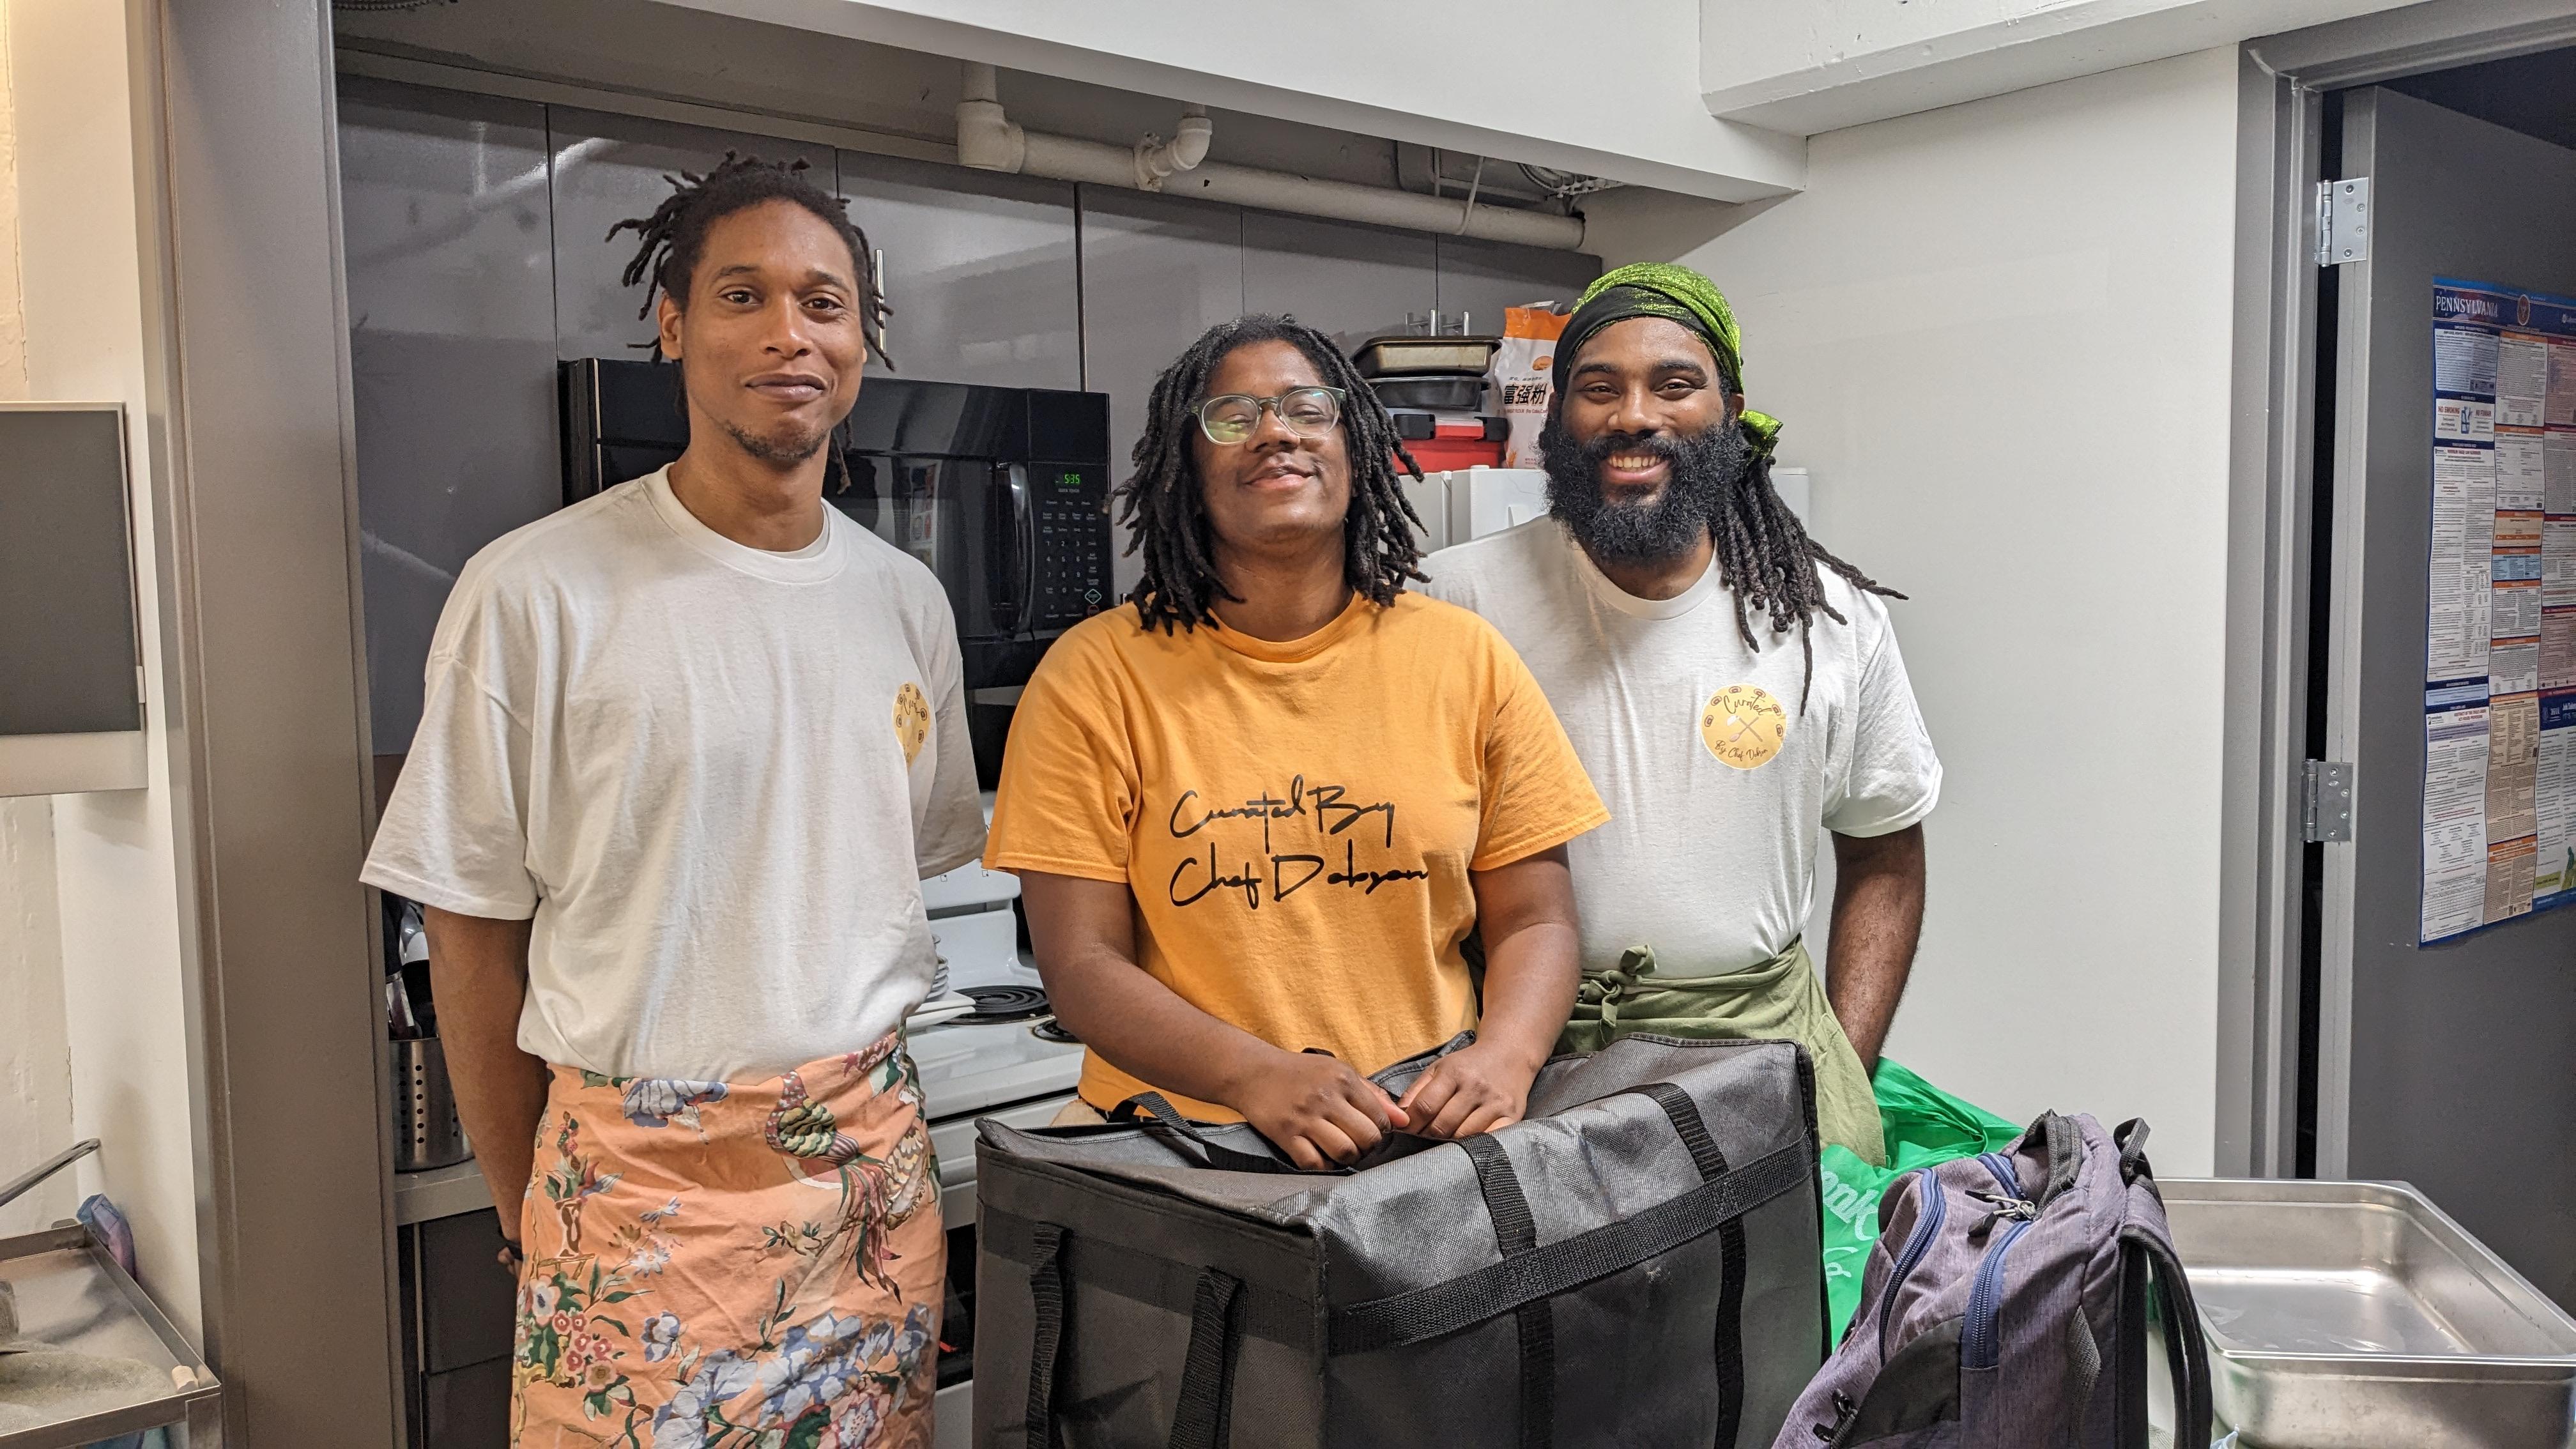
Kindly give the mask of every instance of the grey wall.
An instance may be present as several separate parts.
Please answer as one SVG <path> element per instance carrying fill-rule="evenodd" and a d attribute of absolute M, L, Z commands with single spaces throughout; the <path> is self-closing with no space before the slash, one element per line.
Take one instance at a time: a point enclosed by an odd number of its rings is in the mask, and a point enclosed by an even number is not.
<path fill-rule="evenodd" d="M 852 214 L 885 258 L 892 353 L 903 376 L 987 384 L 1097 390 L 1111 395 L 1113 460 L 1122 473 L 1156 372 L 1209 325 L 1251 311 L 1291 312 L 1348 344 L 1403 327 L 1408 313 L 1469 311 L 1489 331 L 1506 305 L 1570 295 L 1600 270 L 1595 257 L 1361 226 L 855 153 L 751 134 L 343 77 L 340 117 L 373 729 L 378 752 L 401 753 L 417 724 L 428 640 L 457 569 L 486 542 L 560 505 L 560 454 L 553 366 L 558 359 L 636 355 L 653 334 L 619 275 L 636 248 L 632 233 L 606 239 L 616 221 L 650 212 L 668 192 L 667 175 L 706 170 L 729 151 L 803 160 L 850 201 Z M 1133 583 L 1132 560 L 1120 560 L 1119 585 Z"/>

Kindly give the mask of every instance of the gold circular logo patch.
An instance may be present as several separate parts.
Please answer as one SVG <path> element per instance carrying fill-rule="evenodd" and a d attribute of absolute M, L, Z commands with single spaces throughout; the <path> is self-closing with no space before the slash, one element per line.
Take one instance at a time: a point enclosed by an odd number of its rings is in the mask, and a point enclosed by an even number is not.
<path fill-rule="evenodd" d="M 1752 770 L 1772 760 L 1782 748 L 1788 723 L 1784 709 L 1770 693 L 1756 686 L 1745 684 L 1726 687 L 1714 693 L 1704 707 L 1700 722 L 1700 735 L 1713 757 L 1738 770 Z"/>
<path fill-rule="evenodd" d="M 931 716 L 925 696 L 914 683 L 908 681 L 898 690 L 893 711 L 894 727 L 908 764 L 916 759 L 929 733 Z"/>

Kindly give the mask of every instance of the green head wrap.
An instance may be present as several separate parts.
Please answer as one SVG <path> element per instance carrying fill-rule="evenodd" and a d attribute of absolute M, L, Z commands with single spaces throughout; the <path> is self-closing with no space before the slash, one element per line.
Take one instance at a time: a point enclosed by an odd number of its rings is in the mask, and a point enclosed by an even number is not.
<path fill-rule="evenodd" d="M 1583 291 L 1557 345 L 1553 365 L 1554 394 L 1561 399 L 1577 353 L 1592 336 L 1611 324 L 1637 317 L 1664 317 L 1694 331 L 1707 342 L 1727 379 L 1740 391 L 1743 384 L 1742 334 L 1725 297 L 1709 278 L 1691 269 L 1672 264 L 1651 262 L 1626 265 L 1605 273 Z M 1767 461 L 1783 424 L 1771 416 L 1748 408 L 1739 417 L 1752 451 Z"/>

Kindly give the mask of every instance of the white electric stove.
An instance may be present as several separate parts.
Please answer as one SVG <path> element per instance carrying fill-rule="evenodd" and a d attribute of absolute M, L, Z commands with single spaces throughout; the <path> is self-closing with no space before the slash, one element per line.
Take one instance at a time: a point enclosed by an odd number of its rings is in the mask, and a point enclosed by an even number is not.
<path fill-rule="evenodd" d="M 1020 895 L 1018 879 L 970 865 L 923 882 L 924 901 L 941 961 L 941 991 L 910 1019 L 910 1052 L 919 1070 L 940 1180 L 942 1216 L 948 1231 L 949 1274 L 936 1411 L 935 1449 L 964 1449 L 971 1441 L 971 1357 L 976 1255 L 975 1122 L 987 1116 L 1017 1127 L 1044 1126 L 1073 1099 L 1082 1053 L 1080 1045 L 1039 1035 L 1051 1016 L 1011 1021 L 983 1021 L 957 1013 L 974 1002 L 967 992 L 983 994 L 986 1008 L 1012 1005 L 1011 993 L 1029 992 L 1024 1008 L 1037 1009 L 1040 975 L 1019 953 L 1013 901 Z"/>
<path fill-rule="evenodd" d="M 1038 971 L 1020 956 L 1014 902 L 1020 893 L 1017 878 L 970 865 L 924 882 L 924 899 L 946 989 L 912 1016 L 909 1048 L 921 1074 L 927 1113 L 934 1125 L 1042 1097 L 1065 1099 L 1074 1091 L 1082 1050 L 1076 1043 L 1046 1039 L 1036 1029 L 1046 1021 Z M 1027 1019 L 990 1022 L 955 1013 L 968 1005 L 969 992 L 982 996 L 987 1010 L 1025 992 Z"/>

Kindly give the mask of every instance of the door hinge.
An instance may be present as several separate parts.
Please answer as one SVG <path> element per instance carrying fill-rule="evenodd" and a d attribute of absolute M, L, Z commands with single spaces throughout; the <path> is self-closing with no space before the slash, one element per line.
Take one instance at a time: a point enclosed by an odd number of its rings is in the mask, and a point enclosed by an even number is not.
<path fill-rule="evenodd" d="M 2366 260 L 2369 254 L 2371 178 L 2363 177 L 2318 183 L 2316 198 L 2317 266 L 2331 266 Z"/>
<path fill-rule="evenodd" d="M 2350 763 L 2309 760 L 2304 763 L 2301 800 L 2302 840 L 2309 842 L 2350 842 L 2352 835 L 2353 767 Z"/>

